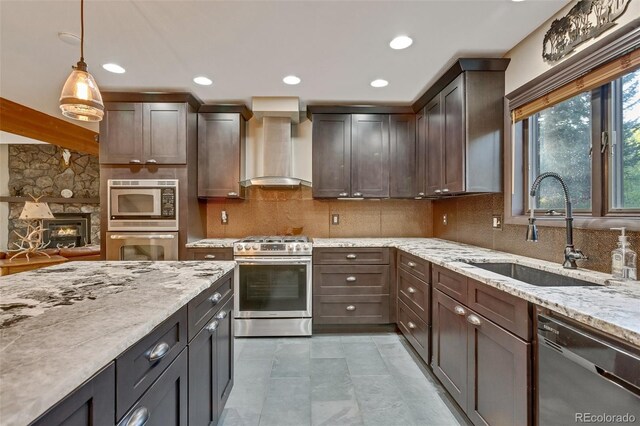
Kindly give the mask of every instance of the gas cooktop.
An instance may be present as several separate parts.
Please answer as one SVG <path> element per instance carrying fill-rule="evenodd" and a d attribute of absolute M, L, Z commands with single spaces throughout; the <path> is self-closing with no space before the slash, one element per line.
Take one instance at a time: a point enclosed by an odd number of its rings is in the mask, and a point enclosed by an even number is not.
<path fill-rule="evenodd" d="M 309 238 L 305 236 L 251 236 L 234 243 L 234 256 L 311 256 L 312 252 L 312 245 L 309 241 Z"/>

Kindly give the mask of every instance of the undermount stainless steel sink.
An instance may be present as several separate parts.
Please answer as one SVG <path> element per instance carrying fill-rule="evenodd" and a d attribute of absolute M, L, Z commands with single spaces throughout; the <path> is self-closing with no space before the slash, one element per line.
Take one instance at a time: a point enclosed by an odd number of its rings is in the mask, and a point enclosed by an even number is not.
<path fill-rule="evenodd" d="M 470 265 L 521 281 L 532 285 L 544 287 L 563 287 L 586 286 L 598 286 L 599 284 L 594 283 L 533 268 L 513 263 L 469 263 Z"/>

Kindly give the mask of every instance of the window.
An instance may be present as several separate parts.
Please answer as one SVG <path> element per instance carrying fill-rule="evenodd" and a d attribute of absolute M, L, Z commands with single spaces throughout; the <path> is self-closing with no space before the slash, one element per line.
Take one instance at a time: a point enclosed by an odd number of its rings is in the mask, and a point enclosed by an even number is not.
<path fill-rule="evenodd" d="M 610 132 L 610 179 L 610 207 L 612 211 L 640 210 L 640 70 L 636 70 L 613 82 L 611 87 L 612 97 L 611 108 L 612 128 Z"/>

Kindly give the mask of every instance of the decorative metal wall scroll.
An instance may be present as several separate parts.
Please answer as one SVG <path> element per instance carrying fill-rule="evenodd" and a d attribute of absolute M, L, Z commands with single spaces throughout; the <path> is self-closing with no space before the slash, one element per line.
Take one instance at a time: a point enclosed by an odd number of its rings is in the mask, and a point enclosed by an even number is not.
<path fill-rule="evenodd" d="M 550 62 L 557 61 L 571 52 L 579 45 L 590 39 L 598 36 L 615 25 L 615 21 L 625 12 L 631 0 L 579 0 L 566 16 L 553 21 L 543 40 L 543 59 Z"/>

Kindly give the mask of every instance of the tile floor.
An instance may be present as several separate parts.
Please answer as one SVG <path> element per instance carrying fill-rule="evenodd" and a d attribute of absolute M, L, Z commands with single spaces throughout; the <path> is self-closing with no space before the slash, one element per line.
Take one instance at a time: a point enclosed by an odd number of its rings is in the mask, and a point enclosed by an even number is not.
<path fill-rule="evenodd" d="M 284 426 L 325 425 L 436 426 L 463 425 L 467 424 L 430 372 L 416 362 L 417 358 L 408 348 L 408 344 L 402 336 L 390 333 L 351 335 L 316 335 L 310 338 L 237 338 L 235 349 L 235 384 L 218 426 Z"/>

